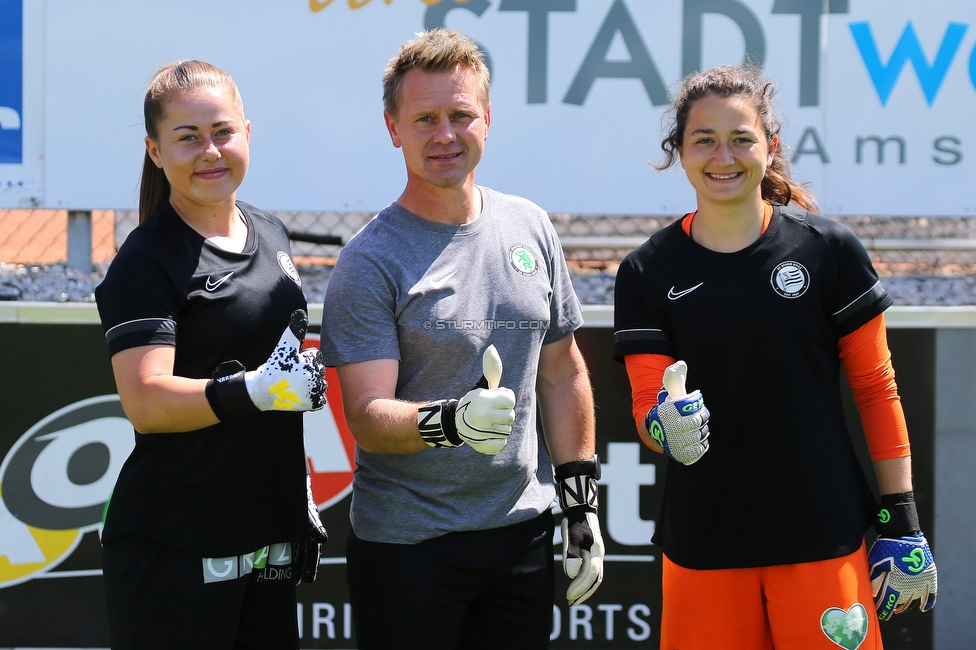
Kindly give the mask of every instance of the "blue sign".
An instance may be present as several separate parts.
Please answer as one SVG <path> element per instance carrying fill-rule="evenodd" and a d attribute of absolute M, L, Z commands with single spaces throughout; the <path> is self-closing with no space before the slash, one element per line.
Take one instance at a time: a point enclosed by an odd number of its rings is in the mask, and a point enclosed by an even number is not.
<path fill-rule="evenodd" d="M 22 125 L 23 101 L 23 0 L 0 0 L 0 163 L 23 164 L 23 132 Z"/>
<path fill-rule="evenodd" d="M 886 65 L 882 61 L 868 22 L 850 23 L 849 27 L 882 104 L 886 105 L 892 91 L 903 68 L 909 61 L 913 66 L 929 106 L 933 103 L 944 79 L 962 41 L 968 25 L 950 22 L 933 63 L 929 64 L 921 44 L 911 22 L 909 21 Z"/>

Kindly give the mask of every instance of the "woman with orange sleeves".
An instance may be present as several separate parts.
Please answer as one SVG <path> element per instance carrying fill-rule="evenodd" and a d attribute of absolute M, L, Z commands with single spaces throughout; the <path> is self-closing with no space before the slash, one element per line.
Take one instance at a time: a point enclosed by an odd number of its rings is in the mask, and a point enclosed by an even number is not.
<path fill-rule="evenodd" d="M 860 242 L 847 228 L 815 213 L 814 197 L 790 177 L 771 103 L 774 86 L 752 70 L 722 65 L 685 78 L 671 108 L 671 129 L 662 143 L 665 170 L 679 160 L 697 196 L 697 210 L 657 233 L 629 255 L 618 270 L 615 291 L 615 357 L 625 362 L 633 393 L 633 413 L 643 442 L 669 457 L 662 509 L 653 541 L 663 549 L 662 648 L 789 649 L 882 648 L 878 623 L 917 601 L 924 612 L 935 605 L 938 577 L 929 547 L 919 528 L 912 489 L 909 440 L 888 351 L 883 311 L 892 304 Z M 844 372 L 860 413 L 882 496 L 879 508 L 855 456 L 843 415 L 839 374 Z M 863 534 L 872 521 L 880 537 L 868 553 Z M 693 391 L 687 395 L 680 379 L 684 371 Z"/>

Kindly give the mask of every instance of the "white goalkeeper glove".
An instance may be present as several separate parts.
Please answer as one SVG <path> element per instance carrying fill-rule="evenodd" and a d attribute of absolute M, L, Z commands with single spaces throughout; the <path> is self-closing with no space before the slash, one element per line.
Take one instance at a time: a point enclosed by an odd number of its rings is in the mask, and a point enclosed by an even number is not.
<path fill-rule="evenodd" d="M 879 620 L 886 620 L 904 611 L 917 599 L 921 611 L 928 611 L 935 606 L 938 588 L 938 573 L 928 543 L 919 527 L 913 492 L 883 495 L 874 526 L 879 536 L 869 551 L 868 561 L 875 604 Z"/>
<path fill-rule="evenodd" d="M 561 523 L 562 549 L 562 561 L 564 573 L 572 580 L 566 594 L 570 607 L 586 601 L 598 588 L 603 580 L 604 546 L 597 513 L 598 503 L 597 482 L 600 477 L 599 459 L 595 454 L 592 459 L 563 464 L 555 468 L 556 487 L 564 517 Z"/>
<path fill-rule="evenodd" d="M 698 461 L 708 449 L 709 430 L 707 424 L 710 415 L 708 410 L 704 405 L 701 392 L 697 390 L 687 395 L 685 391 L 685 378 L 687 371 L 687 366 L 684 361 L 678 361 L 665 369 L 664 380 L 665 385 L 658 393 L 658 404 L 650 409 L 645 419 L 645 425 L 652 439 L 659 443 L 666 455 L 685 465 L 690 465 Z"/>
<path fill-rule="evenodd" d="M 503 364 L 493 344 L 483 354 L 483 377 L 479 385 L 467 393 L 459 400 L 440 400 L 420 406 L 418 410 L 418 428 L 425 443 L 430 447 L 458 447 L 466 443 L 478 452 L 488 455 L 494 455 L 500 452 L 506 444 L 514 423 L 516 398 L 514 392 L 507 388 L 498 388 Z"/>
<path fill-rule="evenodd" d="M 206 386 L 206 395 L 214 412 L 221 421 L 250 414 L 259 411 L 279 410 L 294 411 L 314 411 L 322 408 L 326 402 L 325 369 L 320 352 L 317 348 L 301 349 L 308 325 L 307 316 L 304 310 L 295 310 L 278 343 L 267 361 L 254 371 L 246 371 L 239 361 L 222 362 Z"/>

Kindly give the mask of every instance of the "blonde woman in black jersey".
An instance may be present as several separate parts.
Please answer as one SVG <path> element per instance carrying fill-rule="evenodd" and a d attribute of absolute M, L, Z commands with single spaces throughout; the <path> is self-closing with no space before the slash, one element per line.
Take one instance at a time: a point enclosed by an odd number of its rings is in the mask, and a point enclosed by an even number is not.
<path fill-rule="evenodd" d="M 202 61 L 184 61 L 161 68 L 150 83 L 144 101 L 147 135 L 140 203 L 140 224 L 125 241 L 95 294 L 122 405 L 135 430 L 136 446 L 123 467 L 107 511 L 101 540 L 112 648 L 298 648 L 295 581 L 312 577 L 318 564 L 318 544 L 326 539 L 314 505 L 309 503 L 301 413 L 324 405 L 324 370 L 317 350 L 300 350 L 307 325 L 306 300 L 291 255 L 287 232 L 277 218 L 235 198 L 248 167 L 250 127 L 235 82 L 221 69 Z"/>

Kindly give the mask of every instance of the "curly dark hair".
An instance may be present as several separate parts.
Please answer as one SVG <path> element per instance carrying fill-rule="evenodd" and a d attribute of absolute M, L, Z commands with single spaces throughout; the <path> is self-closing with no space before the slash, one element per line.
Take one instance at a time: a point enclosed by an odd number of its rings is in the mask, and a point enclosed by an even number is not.
<path fill-rule="evenodd" d="M 721 65 L 689 75 L 682 81 L 667 113 L 670 127 L 661 144 L 665 157 L 663 164 L 651 166 L 660 171 L 670 168 L 679 158 L 678 150 L 682 143 L 691 107 L 700 99 L 712 95 L 724 97 L 743 96 L 752 100 L 757 111 L 773 156 L 772 160 L 761 183 L 761 191 L 763 199 L 785 205 L 791 202 L 811 211 L 817 211 L 816 201 L 811 192 L 802 184 L 791 179 L 790 166 L 777 139 L 782 126 L 773 109 L 772 100 L 776 85 L 764 78 L 759 68 L 748 66 Z"/>

